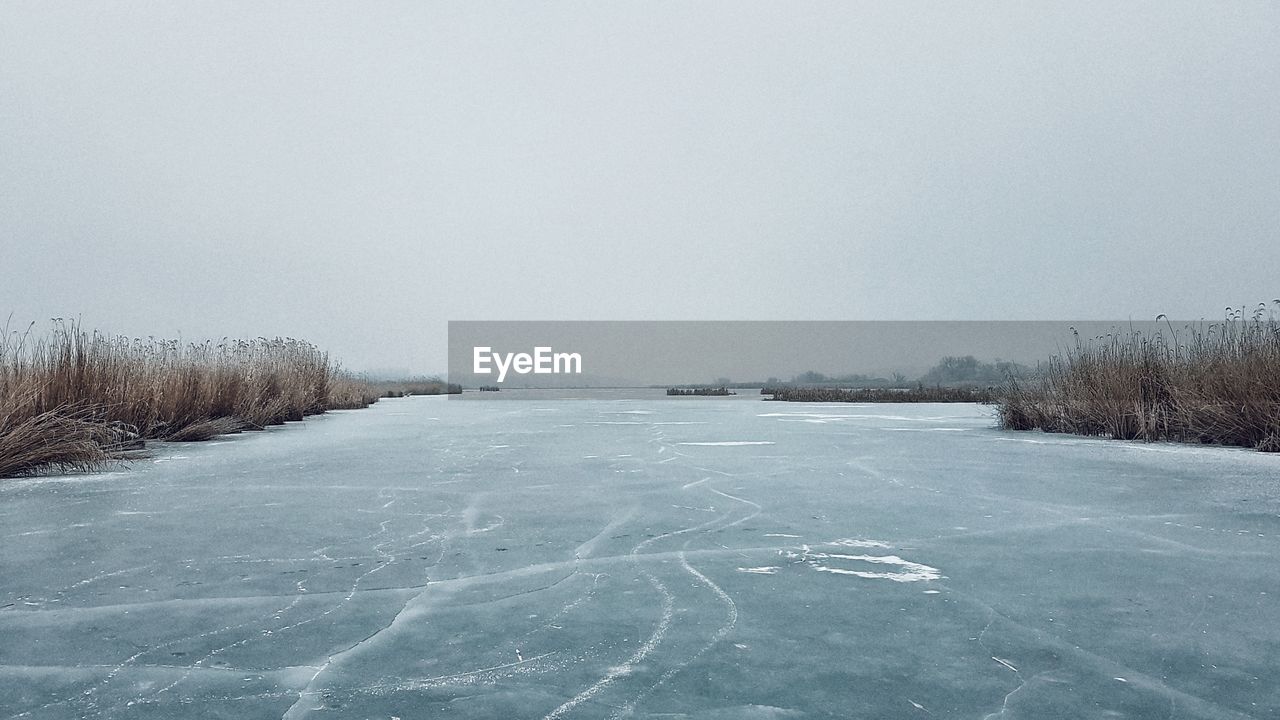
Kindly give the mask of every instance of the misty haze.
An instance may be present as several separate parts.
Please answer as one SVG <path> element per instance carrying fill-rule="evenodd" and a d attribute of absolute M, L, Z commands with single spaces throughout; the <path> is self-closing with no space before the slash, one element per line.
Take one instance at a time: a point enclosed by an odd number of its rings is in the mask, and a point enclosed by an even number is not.
<path fill-rule="evenodd" d="M 1280 6 L 1268 2 L 1015 4 L 675 2 L 87 3 L 0 1 L 0 719 L 805 718 L 1272 718 L 1280 715 L 1280 242 Z"/>

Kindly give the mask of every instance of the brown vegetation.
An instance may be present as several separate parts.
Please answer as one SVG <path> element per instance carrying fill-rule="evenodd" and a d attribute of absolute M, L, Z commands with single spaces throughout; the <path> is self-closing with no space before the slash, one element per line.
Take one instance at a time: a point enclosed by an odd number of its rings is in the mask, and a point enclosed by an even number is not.
<path fill-rule="evenodd" d="M 1150 334 L 1117 334 L 1082 342 L 1063 356 L 1053 358 L 1036 378 L 1008 383 L 999 401 L 1000 424 L 1005 428 L 1108 436 L 1113 438 L 1209 443 L 1280 451 L 1280 324 L 1263 305 L 1247 318 L 1235 310 L 1222 322 Z"/>
<path fill-rule="evenodd" d="M 80 330 L 74 323 L 58 321 L 48 336 L 6 332 L 0 339 L 0 478 L 48 470 L 82 470 L 95 467 L 148 440 L 193 441 L 242 430 L 259 429 L 334 409 L 366 407 L 381 394 L 368 383 L 342 372 L 326 354 L 304 341 L 277 338 L 192 344 L 161 340 L 114 337 Z"/>
<path fill-rule="evenodd" d="M 993 389 L 988 387 L 948 387 L 919 385 L 913 388 L 851 388 L 797 387 L 763 388 L 761 394 L 772 395 L 771 400 L 802 402 L 898 403 L 943 403 L 966 402 L 991 402 L 995 396 Z"/>
<path fill-rule="evenodd" d="M 671 396 L 728 396 L 737 394 L 728 389 L 727 387 L 722 386 L 720 387 L 690 387 L 686 388 L 676 387 L 669 387 L 666 391 L 666 395 Z"/>

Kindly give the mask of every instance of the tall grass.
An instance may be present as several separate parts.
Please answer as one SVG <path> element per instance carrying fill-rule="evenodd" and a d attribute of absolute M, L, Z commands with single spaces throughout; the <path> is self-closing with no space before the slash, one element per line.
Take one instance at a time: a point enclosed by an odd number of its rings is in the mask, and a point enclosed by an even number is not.
<path fill-rule="evenodd" d="M 149 439 L 179 441 L 203 440 L 220 434 L 275 425 L 332 409 L 364 407 L 377 400 L 378 393 L 365 382 L 344 373 L 325 353 L 303 341 L 282 338 L 198 343 L 118 337 L 83 331 L 73 322 L 55 321 L 51 333 L 6 332 L 0 339 L 0 477 L 33 473 L 48 469 L 89 469 Z"/>
<path fill-rule="evenodd" d="M 1169 323 L 1166 332 L 1115 334 L 1076 343 L 1074 348 L 1048 362 L 1036 378 L 1008 382 L 998 401 L 1000 423 L 1004 428 L 1107 436 L 1118 439 L 1162 440 L 1242 446 L 1280 453 L 1280 323 L 1264 304 L 1248 316 L 1231 308 L 1223 322 L 1175 328 Z"/>

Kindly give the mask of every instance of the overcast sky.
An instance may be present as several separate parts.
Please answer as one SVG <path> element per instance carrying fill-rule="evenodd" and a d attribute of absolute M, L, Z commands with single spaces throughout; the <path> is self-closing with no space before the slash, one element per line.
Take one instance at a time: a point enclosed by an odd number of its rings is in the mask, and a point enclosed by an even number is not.
<path fill-rule="evenodd" d="M 115 333 L 190 337 L 285 335 L 310 339 L 356 368 L 444 369 L 446 319 L 1013 319 L 1217 317 L 1225 306 L 1280 298 L 1280 3 L 1029 3 L 462 2 L 450 3 L 18 3 L 0 0 L 0 319 L 12 311 L 15 324 L 64 315 Z"/>

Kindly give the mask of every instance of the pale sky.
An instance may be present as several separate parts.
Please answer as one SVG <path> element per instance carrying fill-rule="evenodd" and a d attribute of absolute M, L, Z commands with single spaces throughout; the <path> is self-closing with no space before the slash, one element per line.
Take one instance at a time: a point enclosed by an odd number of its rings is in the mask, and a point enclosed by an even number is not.
<path fill-rule="evenodd" d="M 14 326 L 62 315 L 119 334 L 204 338 L 284 335 L 309 339 L 355 368 L 445 369 L 445 321 L 540 319 L 1134 319 L 1218 317 L 1225 307 L 1280 298 L 1280 4 L 1272 2 L 872 3 L 683 2 L 57 3 L 0 1 L 0 320 L 12 313 Z"/>

